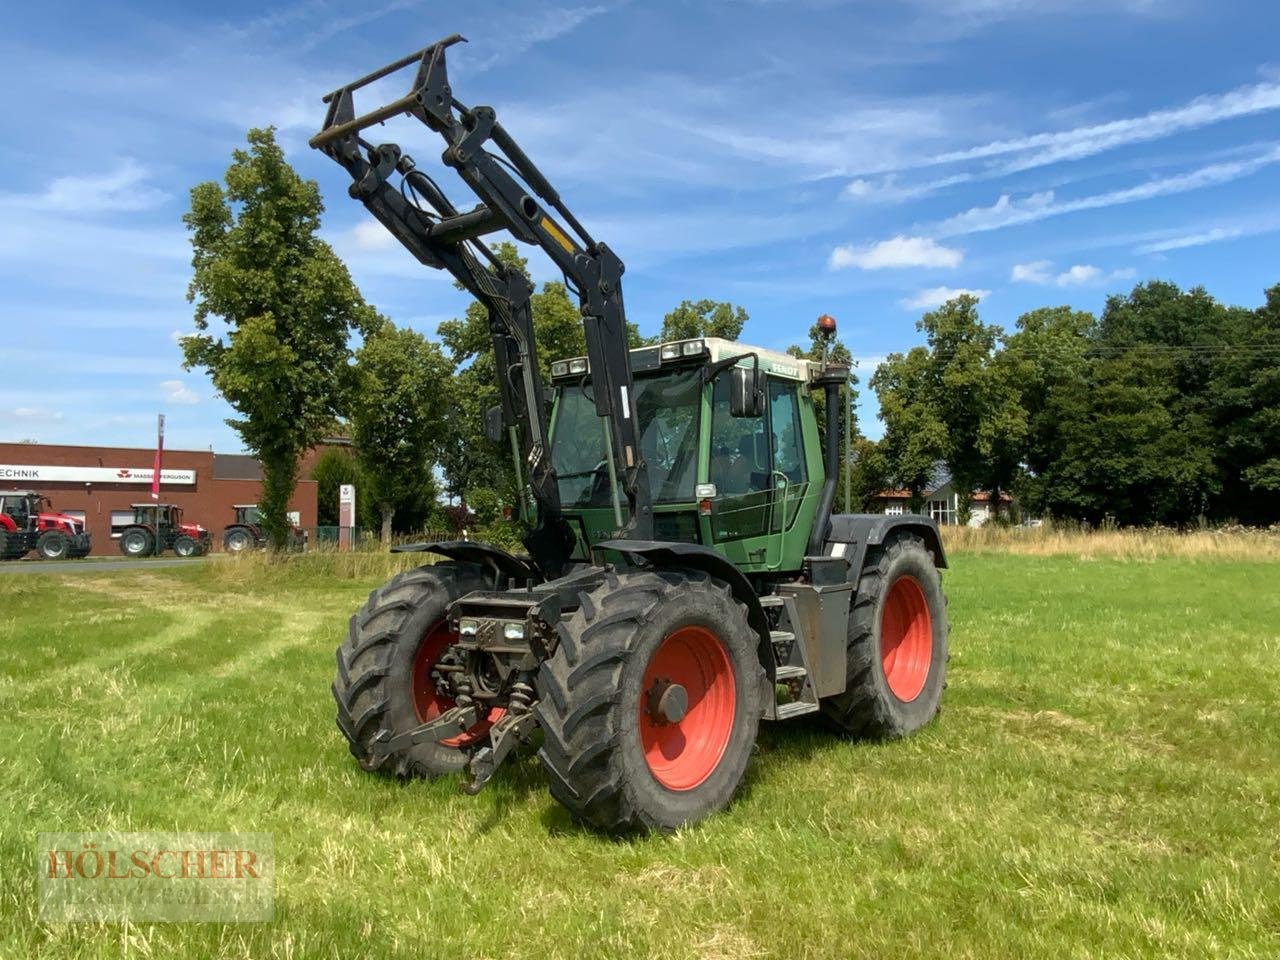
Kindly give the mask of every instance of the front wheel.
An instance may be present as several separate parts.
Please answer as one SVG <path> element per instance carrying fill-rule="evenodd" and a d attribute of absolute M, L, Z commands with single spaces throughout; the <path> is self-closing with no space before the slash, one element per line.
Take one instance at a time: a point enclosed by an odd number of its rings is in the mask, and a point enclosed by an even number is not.
<path fill-rule="evenodd" d="M 185 536 L 180 536 L 175 539 L 173 546 L 174 553 L 180 557 L 186 558 L 198 555 L 201 551 L 201 546 L 193 538 Z"/>
<path fill-rule="evenodd" d="M 726 584 L 697 571 L 611 573 L 602 585 L 583 595 L 580 607 L 561 626 L 559 645 L 540 670 L 538 716 L 545 738 L 539 756 L 549 776 L 550 792 L 578 819 L 611 833 L 639 829 L 669 830 L 695 822 L 727 805 L 741 784 L 756 737 L 766 680 L 757 652 L 758 636 Z"/>
<path fill-rule="evenodd" d="M 39 535 L 37 542 L 37 552 L 41 559 L 54 561 L 66 559 L 70 552 L 70 541 L 66 534 L 58 530 L 47 530 Z"/>
<path fill-rule="evenodd" d="M 373 752 L 374 742 L 382 732 L 393 736 L 411 730 L 455 706 L 454 702 L 441 694 L 433 674 L 440 659 L 458 639 L 445 619 L 449 606 L 462 595 L 493 586 L 478 567 L 457 563 L 443 563 L 403 572 L 372 593 L 364 607 L 350 619 L 346 638 L 337 651 L 337 673 L 331 689 L 337 708 L 337 725 L 347 740 L 350 751 L 365 770 L 383 770 L 402 778 L 461 772 L 467 764 L 469 748 L 482 741 L 503 712 L 495 707 L 481 723 L 459 736 L 441 742 L 416 744 L 380 760 Z"/>
<path fill-rule="evenodd" d="M 902 536 L 888 544 L 868 549 L 849 619 L 847 657 L 848 682 L 845 692 L 822 701 L 823 714 L 838 728 L 852 735 L 891 739 L 908 735 L 928 723 L 939 712 L 948 658 L 948 619 L 940 575 L 924 542 L 914 536 Z"/>

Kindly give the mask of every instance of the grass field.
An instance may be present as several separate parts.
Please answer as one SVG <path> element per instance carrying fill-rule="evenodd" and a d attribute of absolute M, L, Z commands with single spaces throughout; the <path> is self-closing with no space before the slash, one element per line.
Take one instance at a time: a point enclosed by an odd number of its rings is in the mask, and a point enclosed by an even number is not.
<path fill-rule="evenodd" d="M 885 744 L 841 742 L 814 725 L 766 729 L 742 796 L 728 812 L 675 836 L 612 841 L 575 828 L 547 794 L 534 756 L 512 762 L 478 798 L 465 798 L 450 781 L 397 784 L 358 771 L 335 730 L 328 686 L 344 620 L 381 578 L 379 558 L 272 568 L 212 564 L 203 569 L 3 578 L 0 596 L 0 957 L 537 957 L 1189 957 L 1280 957 L 1280 562 L 1207 557 L 1154 560 L 1015 555 L 987 550 L 956 553 L 946 581 L 953 624 L 950 684 L 941 719 L 911 740 Z M 38 830 L 263 830 L 273 833 L 278 869 L 273 924 L 42 924 L 35 915 L 33 847 Z"/>

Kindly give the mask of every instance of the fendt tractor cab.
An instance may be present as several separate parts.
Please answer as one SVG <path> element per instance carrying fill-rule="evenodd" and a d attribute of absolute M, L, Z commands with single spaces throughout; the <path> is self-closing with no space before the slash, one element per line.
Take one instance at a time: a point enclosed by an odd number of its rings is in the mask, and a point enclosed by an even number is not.
<path fill-rule="evenodd" d="M 83 558 L 91 551 L 91 536 L 86 532 L 84 522 L 76 517 L 54 511 L 49 498 L 35 491 L 28 490 L 0 491 L 0 559 L 19 559 L 34 549 L 41 559 L 54 560 Z"/>
<path fill-rule="evenodd" d="M 629 350 L 620 257 L 586 230 L 488 106 L 467 107 L 455 96 L 446 73 L 446 50 L 463 39 L 455 34 L 329 93 L 324 126 L 310 143 L 346 169 L 351 193 L 425 266 L 446 270 L 488 310 L 500 404 L 485 417 L 489 439 L 514 452 L 525 553 L 476 542 L 432 542 L 396 548 L 444 558 L 391 579 L 350 622 L 333 686 L 338 725 L 360 765 L 402 777 L 461 772 L 467 792 L 478 791 L 515 747 L 542 731 L 540 756 L 552 793 L 576 818 L 603 830 L 672 829 L 725 807 L 743 779 L 760 723 L 817 713 L 846 734 L 892 738 L 915 731 L 937 714 L 947 662 L 947 617 L 939 570 L 946 563 L 936 524 L 925 517 L 833 514 L 840 457 L 839 410 L 847 398 L 849 368 L 712 338 L 695 338 Z M 500 231 L 546 252 L 580 302 L 587 356 L 553 361 L 549 403 L 537 353 L 527 277 L 498 259 L 482 237 Z M 442 159 L 482 201 L 474 209 L 460 210 L 398 144 L 365 140 L 364 131 L 404 116 L 420 121 L 445 141 Z M 354 94 L 406 66 L 413 69 L 410 91 L 400 99 L 357 116 Z M 835 321 L 824 315 L 818 323 L 825 343 L 835 334 Z"/>
<path fill-rule="evenodd" d="M 224 528 L 222 543 L 226 552 L 236 554 L 252 549 L 261 549 L 266 547 L 269 541 L 269 536 L 261 524 L 259 508 L 256 504 L 233 505 L 235 518 L 233 523 Z M 307 533 L 299 526 L 291 523 L 286 547 L 292 551 L 303 551 L 308 541 Z"/>
<path fill-rule="evenodd" d="M 137 503 L 131 505 L 134 515 L 132 522 L 122 529 L 119 544 L 120 551 L 127 557 L 141 557 L 160 554 L 170 549 L 179 557 L 201 556 L 209 552 L 212 537 L 208 530 L 198 524 L 183 522 L 183 510 L 178 505 L 162 503 Z"/>

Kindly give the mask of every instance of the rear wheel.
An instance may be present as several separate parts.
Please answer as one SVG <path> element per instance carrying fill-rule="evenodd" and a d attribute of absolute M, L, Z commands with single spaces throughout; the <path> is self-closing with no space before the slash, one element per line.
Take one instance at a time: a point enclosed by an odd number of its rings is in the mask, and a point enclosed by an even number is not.
<path fill-rule="evenodd" d="M 0 527 L 0 560 L 16 560 L 24 556 L 27 550 L 23 540 L 23 535 L 18 533 L 12 533 Z"/>
<path fill-rule="evenodd" d="M 905 736 L 927 724 L 939 711 L 948 657 L 948 622 L 940 575 L 927 548 L 918 537 L 903 536 L 886 545 L 868 549 L 851 612 L 848 631 L 848 686 L 844 693 L 822 701 L 823 714 L 840 729 L 853 735 L 888 738 Z"/>
<path fill-rule="evenodd" d="M 456 705 L 438 692 L 432 673 L 436 664 L 456 638 L 445 619 L 449 605 L 455 600 L 473 591 L 492 587 L 492 580 L 472 565 L 445 563 L 416 569 L 397 576 L 371 594 L 365 606 L 351 618 L 346 639 L 337 650 L 337 673 L 331 689 L 337 706 L 337 724 L 347 740 L 351 752 L 365 770 L 383 769 L 401 778 L 460 772 L 468 760 L 467 748 L 484 738 L 503 711 L 495 708 L 479 724 L 459 736 L 439 743 L 421 743 L 379 760 L 370 751 L 375 738 L 384 731 L 393 736 L 406 732 Z"/>
<path fill-rule="evenodd" d="M 558 648 L 540 669 L 538 718 L 545 737 L 539 756 L 549 776 L 550 792 L 578 819 L 605 830 L 673 829 L 726 807 L 742 781 L 756 736 L 766 681 L 757 653 L 758 637 L 726 584 L 694 570 L 611 574 L 604 585 L 580 595 L 580 608 L 562 624 Z"/>
<path fill-rule="evenodd" d="M 36 545 L 37 552 L 41 559 L 48 560 L 59 560 L 66 559 L 70 552 L 70 541 L 66 534 L 61 531 L 52 529 L 41 532 Z"/>
<path fill-rule="evenodd" d="M 121 537 L 119 546 L 122 554 L 128 557 L 140 557 L 152 554 L 154 541 L 149 531 L 143 528 L 131 528 L 124 531 Z"/>
<path fill-rule="evenodd" d="M 192 557 L 201 553 L 201 546 L 193 538 L 186 536 L 179 536 L 174 540 L 173 549 L 174 553 L 180 557 Z"/>
<path fill-rule="evenodd" d="M 253 544 L 253 539 L 249 531 L 243 528 L 233 528 L 224 532 L 223 545 L 225 551 L 229 553 L 240 553 L 249 549 Z"/>

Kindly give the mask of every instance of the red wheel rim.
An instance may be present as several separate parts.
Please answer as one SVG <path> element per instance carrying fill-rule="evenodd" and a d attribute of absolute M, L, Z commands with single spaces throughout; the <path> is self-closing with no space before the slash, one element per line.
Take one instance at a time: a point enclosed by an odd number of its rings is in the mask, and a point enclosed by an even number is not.
<path fill-rule="evenodd" d="M 929 673 L 932 654 L 932 627 L 930 611 L 922 588 L 914 577 L 902 576 L 893 583 L 884 602 L 881 623 L 880 649 L 883 671 L 890 690 L 899 701 L 908 702 L 914 700 L 922 691 Z"/>
<path fill-rule="evenodd" d="M 428 630 L 415 655 L 411 673 L 411 691 L 415 712 L 420 723 L 425 723 L 456 705 L 453 699 L 439 695 L 430 672 L 437 661 L 457 638 L 457 634 L 448 628 L 448 621 L 441 621 Z M 457 747 L 467 747 L 487 736 L 489 730 L 505 712 L 504 708 L 492 707 L 484 718 L 464 733 L 439 742 L 442 746 Z"/>
<path fill-rule="evenodd" d="M 679 628 L 664 639 L 649 661 L 641 687 L 639 721 L 641 746 L 650 772 L 659 783 L 673 791 L 691 790 L 704 782 L 717 767 L 727 747 L 732 731 L 735 712 L 736 690 L 731 662 L 721 640 L 707 628 L 689 625 Z M 650 693 L 661 680 L 680 685 L 687 695 L 687 711 L 678 722 L 667 722 L 651 712 Z"/>

